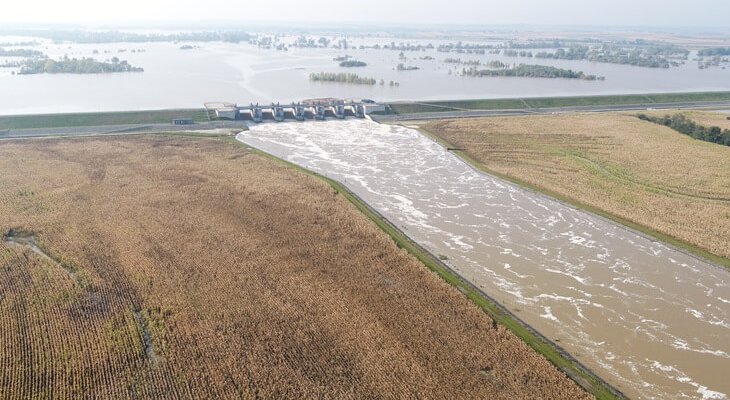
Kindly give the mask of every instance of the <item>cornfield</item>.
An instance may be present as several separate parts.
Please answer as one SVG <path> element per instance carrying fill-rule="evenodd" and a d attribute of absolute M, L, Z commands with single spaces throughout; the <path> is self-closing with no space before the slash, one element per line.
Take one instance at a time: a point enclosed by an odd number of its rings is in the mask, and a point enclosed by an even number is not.
<path fill-rule="evenodd" d="M 0 230 L 4 235 L 0 253 L 0 399 L 89 398 L 385 398 L 418 397 L 443 398 L 586 398 L 590 397 L 543 358 L 404 251 L 327 184 L 218 139 L 150 136 L 121 138 L 8 141 L 0 143 Z"/>

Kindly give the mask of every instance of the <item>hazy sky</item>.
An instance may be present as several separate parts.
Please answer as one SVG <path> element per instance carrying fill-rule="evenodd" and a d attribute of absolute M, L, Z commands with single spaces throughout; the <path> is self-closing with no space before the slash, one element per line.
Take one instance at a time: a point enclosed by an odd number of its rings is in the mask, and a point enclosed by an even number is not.
<path fill-rule="evenodd" d="M 600 25 L 726 27 L 730 25 L 730 0 L 454 0 L 366 0 L 354 1 L 278 0 L 274 1 L 230 0 L 3 0 L 0 9 L 0 22 L 103 23 L 160 20 L 173 21 L 225 20 L 229 21 L 278 23 L 290 21 L 356 23 L 461 24 L 494 25 L 522 24 L 563 25 Z"/>

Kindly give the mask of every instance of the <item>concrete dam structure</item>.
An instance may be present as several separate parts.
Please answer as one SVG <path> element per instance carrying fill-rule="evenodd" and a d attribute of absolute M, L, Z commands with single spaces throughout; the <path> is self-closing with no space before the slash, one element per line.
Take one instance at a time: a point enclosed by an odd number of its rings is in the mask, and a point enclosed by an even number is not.
<path fill-rule="evenodd" d="M 357 101 L 353 100 L 331 99 L 311 99 L 289 104 L 272 103 L 268 105 L 252 104 L 245 106 L 229 103 L 206 103 L 205 106 L 208 111 L 214 111 L 217 118 L 237 120 L 251 120 L 258 123 L 267 120 L 273 120 L 279 122 L 290 120 L 302 121 L 309 120 L 323 120 L 327 118 L 343 119 L 349 116 L 360 118 L 364 118 L 368 113 L 378 111 L 385 111 L 385 106 L 368 100 Z"/>

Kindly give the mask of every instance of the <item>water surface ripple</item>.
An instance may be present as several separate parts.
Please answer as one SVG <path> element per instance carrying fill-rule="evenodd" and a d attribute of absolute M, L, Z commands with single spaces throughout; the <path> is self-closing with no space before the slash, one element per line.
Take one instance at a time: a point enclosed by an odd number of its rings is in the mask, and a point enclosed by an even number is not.
<path fill-rule="evenodd" d="M 365 120 L 259 124 L 238 135 L 238 140 L 341 182 L 432 253 L 448 257 L 448 264 L 545 335 L 554 340 L 591 369 L 632 398 L 688 398 L 725 399 L 730 391 L 730 279 L 728 272 L 603 219 L 477 171 L 416 130 L 398 126 L 381 125 Z"/>

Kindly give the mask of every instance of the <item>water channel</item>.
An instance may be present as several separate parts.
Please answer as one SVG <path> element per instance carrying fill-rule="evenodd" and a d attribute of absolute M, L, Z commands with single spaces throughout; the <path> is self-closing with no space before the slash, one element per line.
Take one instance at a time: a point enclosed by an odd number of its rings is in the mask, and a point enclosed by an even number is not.
<path fill-rule="evenodd" d="M 238 140 L 343 183 L 412 238 L 433 253 L 447 259 L 448 264 L 539 331 L 556 342 L 590 368 L 632 398 L 661 399 L 689 398 L 726 399 L 730 391 L 730 286 L 729 272 L 603 219 L 477 171 L 416 130 L 394 125 L 380 125 L 367 120 L 259 124 L 238 135 Z"/>

